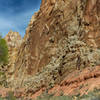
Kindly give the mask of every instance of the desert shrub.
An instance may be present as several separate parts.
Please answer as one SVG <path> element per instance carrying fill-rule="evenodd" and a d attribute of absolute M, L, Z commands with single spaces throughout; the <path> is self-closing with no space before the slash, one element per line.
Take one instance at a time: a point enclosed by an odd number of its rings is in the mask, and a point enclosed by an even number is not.
<path fill-rule="evenodd" d="M 15 97 L 13 92 L 10 91 L 8 94 L 8 96 L 3 98 L 0 98 L 0 100 L 25 100 L 22 98 L 17 98 Z"/>
<path fill-rule="evenodd" d="M 4 100 L 1 98 L 0 96 L 0 100 Z"/>
<path fill-rule="evenodd" d="M 13 92 L 9 92 L 7 97 L 5 98 L 8 100 L 16 100 L 16 97 L 15 97 Z"/>
<path fill-rule="evenodd" d="M 100 89 L 94 89 L 94 91 L 89 92 L 86 96 L 85 94 L 81 96 L 80 94 L 75 95 L 71 96 L 67 96 L 63 95 L 59 96 L 54 96 L 54 94 L 49 94 L 47 93 L 43 94 L 36 99 L 37 100 L 100 100 Z M 33 100 L 34 100 L 34 99 L 33 98 Z"/>
<path fill-rule="evenodd" d="M 68 96 L 63 96 L 65 95 L 59 96 L 54 96 L 54 94 L 43 93 L 41 96 L 37 97 L 37 99 L 35 100 L 73 100 L 72 97 Z"/>
<path fill-rule="evenodd" d="M 39 97 L 35 100 L 74 100 L 70 97 L 68 96 L 47 96 L 43 97 Z"/>
<path fill-rule="evenodd" d="M 8 63 L 8 49 L 6 41 L 0 36 L 0 65 L 2 65 L 3 63 L 3 65 Z"/>
<path fill-rule="evenodd" d="M 94 97 L 90 100 L 100 100 L 100 96 L 96 96 L 98 97 Z"/>
<path fill-rule="evenodd" d="M 100 100 L 100 89 L 93 89 L 95 90 L 90 92 L 86 95 L 78 96 L 76 100 Z"/>

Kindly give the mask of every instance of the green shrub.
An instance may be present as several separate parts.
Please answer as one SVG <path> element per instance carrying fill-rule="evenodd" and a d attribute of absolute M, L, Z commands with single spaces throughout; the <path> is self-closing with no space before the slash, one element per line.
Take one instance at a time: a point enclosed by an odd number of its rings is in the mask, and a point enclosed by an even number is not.
<path fill-rule="evenodd" d="M 0 64 L 2 65 L 3 63 L 3 65 L 8 63 L 8 49 L 6 41 L 0 36 Z"/>
<path fill-rule="evenodd" d="M 54 96 L 54 94 L 43 93 L 43 94 L 36 98 L 38 99 L 35 100 L 73 100 L 72 97 L 61 95 L 63 96 Z"/>
<path fill-rule="evenodd" d="M 9 92 L 7 97 L 5 98 L 8 100 L 16 100 L 16 97 L 15 97 L 13 92 Z"/>
<path fill-rule="evenodd" d="M 54 96 L 54 94 L 50 94 L 46 93 L 44 95 L 44 92 L 41 96 L 37 97 L 37 99 L 35 100 L 100 100 L 100 89 L 94 89 L 94 91 L 89 92 L 86 96 L 85 94 L 82 96 L 79 95 L 81 94 L 71 96 L 67 96 L 63 95 L 59 96 Z M 33 98 L 33 100 L 34 100 L 34 99 Z"/>
<path fill-rule="evenodd" d="M 0 96 L 0 100 L 4 100 L 1 98 Z"/>

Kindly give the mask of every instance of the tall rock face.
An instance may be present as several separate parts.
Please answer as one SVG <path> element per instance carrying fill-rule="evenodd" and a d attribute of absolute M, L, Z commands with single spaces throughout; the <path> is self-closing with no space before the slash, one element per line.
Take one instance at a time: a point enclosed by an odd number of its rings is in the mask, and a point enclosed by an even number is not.
<path fill-rule="evenodd" d="M 9 54 L 9 64 L 8 65 L 9 69 L 9 73 L 12 73 L 14 71 L 14 67 L 17 55 L 17 53 L 22 42 L 22 40 L 20 34 L 17 32 L 13 32 L 11 29 L 5 37 L 6 43 L 7 41 L 8 48 L 9 52 L 8 50 Z"/>
<path fill-rule="evenodd" d="M 99 43 L 100 39 L 100 33 L 99 35 L 100 29 L 100 1 L 98 0 L 46 0 L 42 0 L 41 6 L 39 11 L 33 15 L 29 25 L 27 29 L 26 30 L 26 34 L 17 55 L 17 59 L 16 59 L 14 75 L 12 76 L 12 80 L 15 79 L 17 81 L 13 82 L 12 86 L 17 86 L 19 87 L 27 85 L 32 86 L 34 90 L 47 84 L 47 85 L 59 82 L 60 79 L 63 79 L 67 72 L 69 72 L 74 71 L 77 67 L 78 69 L 83 68 L 89 66 L 94 66 L 100 64 L 99 59 L 100 61 L 100 49 L 99 51 L 100 45 Z M 34 74 L 37 73 L 36 75 Z"/>
<path fill-rule="evenodd" d="M 99 35 L 100 31 L 100 10 L 99 12 L 100 8 L 100 1 L 98 0 L 87 0 L 86 2 L 86 6 L 84 10 L 85 10 L 84 13 L 83 19 L 84 18 L 85 29 L 84 29 L 86 34 L 89 34 L 86 36 L 87 42 L 88 44 L 92 46 L 94 46 L 100 48 L 100 33 Z"/>

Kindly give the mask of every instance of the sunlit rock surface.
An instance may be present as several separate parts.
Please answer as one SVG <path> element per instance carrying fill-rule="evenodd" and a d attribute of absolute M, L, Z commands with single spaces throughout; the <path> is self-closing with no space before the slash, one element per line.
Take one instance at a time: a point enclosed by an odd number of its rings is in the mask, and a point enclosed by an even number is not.
<path fill-rule="evenodd" d="M 9 31 L 7 35 L 5 37 L 6 43 L 7 41 L 9 55 L 9 61 L 8 68 L 9 72 L 8 70 L 9 74 L 13 74 L 11 73 L 13 72 L 15 68 L 14 67 L 17 56 L 18 51 L 20 48 L 21 42 L 22 44 L 22 39 L 19 33 L 17 32 L 13 32 L 12 30 L 10 31 Z"/>
<path fill-rule="evenodd" d="M 68 73 L 72 72 L 76 69 L 79 69 L 91 66 L 95 66 L 100 64 L 100 42 L 99 44 L 100 38 L 100 9 L 99 4 L 100 6 L 100 1 L 98 0 L 67 0 L 42 0 L 42 3 L 39 11 L 33 15 L 28 27 L 26 30 L 26 34 L 16 56 L 16 59 L 14 67 L 14 72 L 11 78 L 12 80 L 9 84 L 13 87 L 25 87 L 28 89 L 26 90 L 31 89 L 34 91 L 36 91 L 42 87 L 44 87 L 53 86 L 53 85 L 61 82 L 68 74 Z"/>

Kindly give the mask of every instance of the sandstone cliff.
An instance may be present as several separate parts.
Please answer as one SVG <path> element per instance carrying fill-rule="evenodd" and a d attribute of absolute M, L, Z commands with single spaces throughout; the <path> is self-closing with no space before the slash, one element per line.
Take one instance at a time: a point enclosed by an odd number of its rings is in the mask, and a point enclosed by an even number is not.
<path fill-rule="evenodd" d="M 100 64 L 100 43 L 99 45 L 100 37 L 99 33 L 100 31 L 100 1 L 98 0 L 83 0 L 85 1 L 79 0 L 42 0 L 42 3 L 39 11 L 33 15 L 33 16 L 27 29 L 26 30 L 26 34 L 19 50 L 18 51 L 17 56 L 14 67 L 15 67 L 14 72 L 10 81 L 10 85 L 13 87 L 26 87 L 27 89 L 28 90 L 33 89 L 31 90 L 36 91 L 42 87 L 46 87 L 49 86 L 51 87 L 59 83 L 66 77 L 68 73 L 72 72 L 76 69 L 80 69 L 91 66 L 95 66 Z"/>
<path fill-rule="evenodd" d="M 10 75 L 14 70 L 14 67 L 16 59 L 17 53 L 20 48 L 20 46 L 22 42 L 22 40 L 20 34 L 17 32 L 13 32 L 11 29 L 5 37 L 6 43 L 7 41 L 8 48 L 9 52 L 8 50 L 9 54 L 9 60 L 8 69 L 10 71 L 8 71 Z"/>

